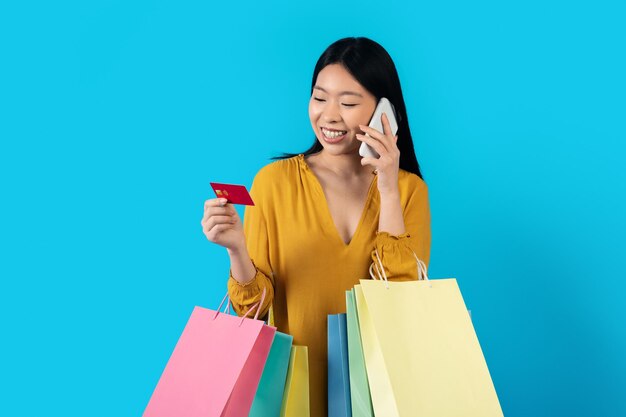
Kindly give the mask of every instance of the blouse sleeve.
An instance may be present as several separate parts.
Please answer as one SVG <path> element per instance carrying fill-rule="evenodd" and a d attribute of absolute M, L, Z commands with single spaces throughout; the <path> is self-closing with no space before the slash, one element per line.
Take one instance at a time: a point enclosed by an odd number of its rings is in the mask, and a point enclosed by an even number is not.
<path fill-rule="evenodd" d="M 259 315 L 260 319 L 265 317 L 268 312 L 274 296 L 274 279 L 269 260 L 269 247 L 268 232 L 263 211 L 263 201 L 264 197 L 259 174 L 256 175 L 249 193 L 256 205 L 245 207 L 243 226 L 247 249 L 255 269 L 256 273 L 253 279 L 244 285 L 235 280 L 232 274 L 232 268 L 229 272 L 229 278 L 227 283 L 228 293 L 234 310 L 240 316 L 244 315 L 251 307 L 261 300 L 263 289 L 266 289 L 266 296 Z"/>
<path fill-rule="evenodd" d="M 388 280 L 399 281 L 418 280 L 418 269 L 416 256 L 428 266 L 429 262 L 431 241 L 430 212 L 428 198 L 428 192 L 426 184 L 419 177 L 417 183 L 413 189 L 403 210 L 406 232 L 399 235 L 393 235 L 387 232 L 377 232 L 373 250 L 371 252 L 372 269 L 374 274 L 380 270 L 379 265 L 383 266 L 385 275 Z"/>

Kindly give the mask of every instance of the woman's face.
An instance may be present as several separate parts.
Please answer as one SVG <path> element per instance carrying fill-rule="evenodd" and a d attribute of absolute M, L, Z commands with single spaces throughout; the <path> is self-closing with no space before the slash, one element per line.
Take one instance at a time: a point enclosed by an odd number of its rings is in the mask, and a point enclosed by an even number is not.
<path fill-rule="evenodd" d="M 315 134 L 325 151 L 336 155 L 341 154 L 358 153 L 361 142 L 354 136 L 358 133 L 363 133 L 359 128 L 359 124 L 368 125 L 376 106 L 376 98 L 369 92 L 340 64 L 330 64 L 323 68 L 318 74 L 317 78 L 309 104 L 309 116 Z"/>

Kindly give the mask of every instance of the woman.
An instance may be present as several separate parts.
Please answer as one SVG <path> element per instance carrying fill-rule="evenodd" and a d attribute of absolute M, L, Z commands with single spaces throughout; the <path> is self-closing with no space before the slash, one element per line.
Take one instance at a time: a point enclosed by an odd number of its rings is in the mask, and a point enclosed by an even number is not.
<path fill-rule="evenodd" d="M 218 198 L 206 201 L 202 226 L 208 240 L 227 248 L 231 263 L 228 291 L 235 310 L 240 316 L 260 300 L 263 289 L 268 290 L 260 316 L 266 315 L 272 304 L 275 324 L 279 331 L 293 335 L 295 344 L 309 346 L 311 417 L 325 416 L 327 411 L 327 315 L 345 312 L 345 291 L 369 276 L 370 264 L 380 257 L 387 280 L 417 280 L 416 255 L 428 265 L 430 250 L 430 217 L 427 191 L 415 155 L 404 101 L 395 65 L 383 47 L 368 38 L 351 38 L 340 39 L 328 47 L 317 61 L 312 80 L 309 114 L 315 137 L 314 145 L 304 153 L 284 155 L 261 169 L 255 177 L 250 192 L 256 205 L 246 207 L 243 226 L 233 206 Z M 383 114 L 383 133 L 367 127 L 380 97 L 387 97 L 395 107 L 399 128 L 396 136 L 392 135 L 388 120 Z M 377 151 L 379 158 L 361 158 L 358 151 L 364 141 Z"/>

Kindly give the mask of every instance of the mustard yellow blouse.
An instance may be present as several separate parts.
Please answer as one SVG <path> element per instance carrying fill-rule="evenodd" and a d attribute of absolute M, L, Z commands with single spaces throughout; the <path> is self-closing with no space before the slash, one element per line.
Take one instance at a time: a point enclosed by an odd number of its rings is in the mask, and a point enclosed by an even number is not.
<path fill-rule="evenodd" d="M 304 159 L 304 154 L 273 162 L 261 168 L 255 177 L 250 192 L 256 206 L 246 206 L 243 223 L 247 248 L 257 272 L 252 281 L 243 286 L 234 279 L 231 271 L 227 286 L 234 309 L 240 315 L 260 299 L 263 288 L 267 289 L 266 298 L 260 316 L 264 316 L 273 303 L 274 322 L 278 330 L 293 335 L 295 344 L 308 346 L 309 357 L 311 417 L 327 416 L 327 315 L 345 312 L 345 293 L 362 279 L 370 279 L 369 270 L 371 262 L 377 262 L 374 253 L 377 249 L 388 279 L 400 281 L 417 279 L 417 267 L 413 252 L 428 265 L 431 239 L 429 206 L 426 183 L 416 175 L 401 169 L 399 173 L 399 188 L 404 217 L 406 232 L 397 236 L 378 231 L 380 197 L 377 187 L 377 175 L 373 175 L 364 209 L 352 240 L 347 245 L 341 238 L 333 222 L 321 184 Z"/>

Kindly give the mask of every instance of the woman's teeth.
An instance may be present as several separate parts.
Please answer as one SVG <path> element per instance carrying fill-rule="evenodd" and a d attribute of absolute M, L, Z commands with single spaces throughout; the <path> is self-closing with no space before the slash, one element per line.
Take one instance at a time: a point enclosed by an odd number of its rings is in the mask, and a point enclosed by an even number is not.
<path fill-rule="evenodd" d="M 346 131 L 331 131 L 324 128 L 322 128 L 322 131 L 325 136 L 329 138 L 336 138 L 344 135 L 348 132 Z"/>

